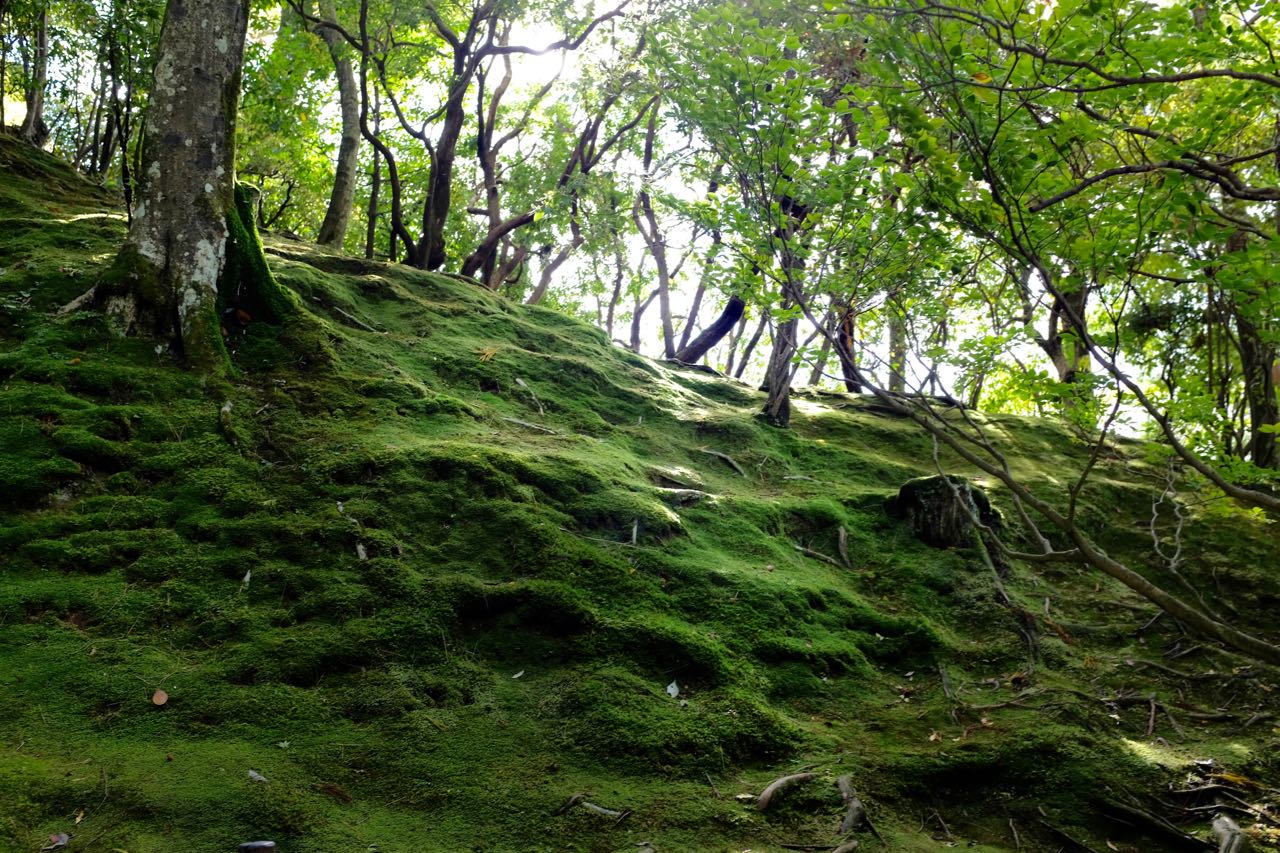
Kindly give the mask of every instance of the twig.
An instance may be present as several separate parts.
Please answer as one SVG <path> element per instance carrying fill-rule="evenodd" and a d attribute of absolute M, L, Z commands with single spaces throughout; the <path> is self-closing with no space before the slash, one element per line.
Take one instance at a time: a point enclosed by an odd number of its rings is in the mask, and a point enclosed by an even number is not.
<path fill-rule="evenodd" d="M 1020 838 L 1012 817 L 1008 821 L 1008 825 L 1012 833 L 1015 846 L 1015 849 L 1021 849 Z"/>
<path fill-rule="evenodd" d="M 721 452 L 704 447 L 699 448 L 700 452 L 716 457 L 724 461 L 732 467 L 737 473 L 745 478 L 747 475 L 744 469 L 730 456 Z"/>

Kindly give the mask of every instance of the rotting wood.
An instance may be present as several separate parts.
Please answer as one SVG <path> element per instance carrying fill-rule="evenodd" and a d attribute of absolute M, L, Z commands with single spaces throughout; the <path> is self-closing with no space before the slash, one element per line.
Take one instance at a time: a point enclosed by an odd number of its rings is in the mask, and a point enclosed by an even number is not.
<path fill-rule="evenodd" d="M 699 448 L 700 452 L 713 456 L 722 460 L 732 467 L 737 473 L 745 478 L 747 475 L 741 465 L 730 456 L 722 452 L 704 447 Z"/>
<path fill-rule="evenodd" d="M 774 780 L 761 792 L 756 801 L 756 806 L 759 811 L 766 811 L 780 793 L 788 789 L 811 781 L 817 777 L 817 773 L 809 772 L 804 772 L 783 776 Z"/>

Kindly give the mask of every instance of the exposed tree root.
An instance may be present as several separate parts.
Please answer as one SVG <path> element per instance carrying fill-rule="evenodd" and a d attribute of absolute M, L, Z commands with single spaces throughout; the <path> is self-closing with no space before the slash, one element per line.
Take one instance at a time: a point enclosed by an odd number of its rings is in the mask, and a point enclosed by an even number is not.
<path fill-rule="evenodd" d="M 780 777 L 769 784 L 758 797 L 756 803 L 757 809 L 762 812 L 768 810 L 780 793 L 788 789 L 808 782 L 816 778 L 818 774 L 811 772 L 804 772 Z"/>

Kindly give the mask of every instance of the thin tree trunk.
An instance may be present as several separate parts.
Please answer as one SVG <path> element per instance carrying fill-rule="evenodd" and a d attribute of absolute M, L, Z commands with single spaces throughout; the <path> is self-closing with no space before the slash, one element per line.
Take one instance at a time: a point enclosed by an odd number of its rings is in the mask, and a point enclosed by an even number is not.
<path fill-rule="evenodd" d="M 748 320 L 745 312 L 730 335 L 728 343 L 728 354 L 725 363 L 724 372 L 729 375 L 733 375 L 735 362 L 737 357 L 737 348 L 743 337 Z"/>
<path fill-rule="evenodd" d="M 332 28 L 320 26 L 317 31 L 326 44 L 334 66 L 338 89 L 342 122 L 342 134 L 337 158 L 334 181 L 327 210 L 317 237 L 318 244 L 342 248 L 351 217 L 357 179 L 360 138 L 360 95 L 351 62 L 346 53 L 347 46 L 341 36 Z M 320 17 L 327 22 L 336 23 L 337 17 L 334 0 L 319 0 Z"/>
<path fill-rule="evenodd" d="M 819 353 L 815 361 L 808 381 L 808 385 L 813 386 L 817 386 L 821 384 L 826 372 L 826 368 L 831 352 L 831 337 L 824 334 Z"/>
<path fill-rule="evenodd" d="M 622 249 L 622 242 L 616 230 L 613 235 L 614 239 L 614 251 L 616 272 L 611 295 L 606 314 L 606 332 L 609 339 L 613 341 L 616 310 L 622 296 L 626 265 Z"/>
<path fill-rule="evenodd" d="M 670 292 L 670 271 L 667 254 L 666 236 L 660 229 L 647 184 L 652 178 L 652 170 L 658 113 L 656 106 L 650 113 L 645 139 L 643 153 L 644 182 L 638 194 L 633 214 L 633 218 L 639 231 L 655 261 L 664 357 L 670 359 L 676 357 L 675 336 L 671 313 Z"/>
<path fill-rule="evenodd" d="M 767 311 L 762 313 L 760 321 L 752 337 L 750 338 L 746 347 L 742 354 L 738 367 L 734 373 L 734 377 L 740 379 L 748 366 L 751 357 L 765 329 L 769 319 L 769 315 Z"/>
<path fill-rule="evenodd" d="M 367 221 L 365 245 L 365 258 L 372 259 L 375 255 L 379 200 L 382 179 L 381 166 L 381 153 L 374 147 L 372 154 L 372 162 L 370 193 L 367 214 Z M 380 129 L 380 112 L 377 93 L 375 89 L 374 106 L 374 134 L 378 133 Z"/>
<path fill-rule="evenodd" d="M 48 23 L 48 8 L 47 3 L 42 8 L 39 20 L 30 86 L 26 95 L 26 113 L 19 131 L 22 137 L 37 147 L 42 147 L 48 137 L 48 128 L 44 120 L 44 106 L 47 83 L 49 44 Z"/>
<path fill-rule="evenodd" d="M 888 389 L 894 393 L 905 393 L 906 389 L 907 338 L 905 316 L 894 306 L 886 304 L 889 341 Z"/>
<path fill-rule="evenodd" d="M 656 287 L 642 302 L 637 294 L 631 322 L 631 336 L 630 349 L 639 354 L 641 343 L 640 331 L 641 327 L 641 319 L 644 313 L 660 293 Z"/>

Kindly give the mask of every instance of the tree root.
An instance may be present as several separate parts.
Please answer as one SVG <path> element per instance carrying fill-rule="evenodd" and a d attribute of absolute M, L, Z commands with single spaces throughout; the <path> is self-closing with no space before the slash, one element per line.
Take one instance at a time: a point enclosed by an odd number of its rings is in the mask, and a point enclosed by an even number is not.
<path fill-rule="evenodd" d="M 1218 853 L 1244 853 L 1248 848 L 1248 838 L 1235 821 L 1225 814 L 1218 814 L 1214 819 L 1212 825 L 1213 831 L 1218 843 Z"/>
<path fill-rule="evenodd" d="M 816 778 L 818 774 L 811 772 L 804 772 L 780 777 L 769 784 L 758 797 L 756 803 L 757 809 L 762 812 L 768 810 L 776 798 L 781 792 L 793 787 L 806 783 Z"/>
<path fill-rule="evenodd" d="M 728 455 L 721 452 L 704 447 L 699 448 L 700 452 L 716 457 L 724 461 L 734 469 L 740 476 L 748 477 L 745 471 L 738 462 Z"/>

